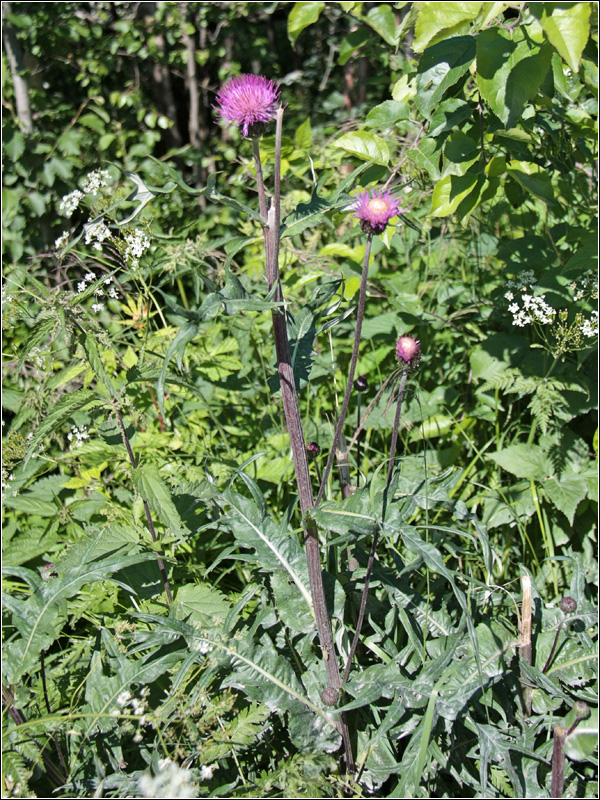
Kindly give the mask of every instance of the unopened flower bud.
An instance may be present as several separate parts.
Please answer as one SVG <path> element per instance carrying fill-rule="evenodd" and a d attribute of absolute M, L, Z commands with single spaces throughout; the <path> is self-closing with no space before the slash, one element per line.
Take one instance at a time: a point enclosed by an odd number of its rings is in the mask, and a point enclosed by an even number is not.
<path fill-rule="evenodd" d="M 559 605 L 560 610 L 565 614 L 569 614 L 575 612 L 577 608 L 577 603 L 575 599 L 569 596 L 565 596 L 560 600 Z"/>
<path fill-rule="evenodd" d="M 396 358 L 401 367 L 405 368 L 415 368 L 418 364 L 420 360 L 420 345 L 419 341 L 410 336 L 400 336 L 397 342 L 395 350 Z"/>
<path fill-rule="evenodd" d="M 307 443 L 307 451 L 309 455 L 313 458 L 317 458 L 320 454 L 321 451 L 319 446 L 315 441 Z"/>
<path fill-rule="evenodd" d="M 321 693 L 321 699 L 324 705 L 329 706 L 334 706 L 337 704 L 339 697 L 339 691 L 332 687 L 326 687 Z"/>
<path fill-rule="evenodd" d="M 367 379 L 365 375 L 359 375 L 354 383 L 354 387 L 357 392 L 365 392 L 368 388 L 368 383 Z"/>
<path fill-rule="evenodd" d="M 576 701 L 573 707 L 573 711 L 576 717 L 580 719 L 587 719 L 591 713 L 588 704 L 583 701 Z"/>

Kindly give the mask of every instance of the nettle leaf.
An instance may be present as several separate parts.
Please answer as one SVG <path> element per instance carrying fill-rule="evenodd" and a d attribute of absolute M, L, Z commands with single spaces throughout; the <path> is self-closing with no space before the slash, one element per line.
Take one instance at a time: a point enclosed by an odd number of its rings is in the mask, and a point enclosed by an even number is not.
<path fill-rule="evenodd" d="M 547 456 L 546 451 L 538 445 L 528 444 L 517 444 L 508 446 L 497 452 L 487 453 L 488 457 L 508 472 L 520 478 L 531 480 L 541 480 L 548 476 L 550 467 Z"/>
<path fill-rule="evenodd" d="M 70 418 L 75 411 L 83 408 L 96 401 L 96 395 L 91 390 L 81 389 L 62 398 L 48 414 L 35 432 L 30 442 L 25 459 L 25 465 L 49 433 L 60 428 L 64 422 Z"/>
<path fill-rule="evenodd" d="M 148 503 L 150 507 L 160 518 L 165 526 L 169 528 L 174 535 L 182 538 L 189 534 L 188 530 L 184 527 L 176 507 L 172 500 L 170 492 L 160 476 L 158 468 L 152 464 L 145 464 L 132 471 L 132 479 L 136 490 Z"/>
<path fill-rule="evenodd" d="M 37 573 L 21 567 L 3 567 L 3 574 L 17 576 L 31 586 L 32 594 L 25 600 L 17 599 L 8 595 L 4 597 L 5 607 L 12 612 L 12 621 L 19 635 L 6 645 L 4 664 L 6 676 L 9 683 L 18 683 L 24 674 L 35 672 L 39 665 L 39 657 L 42 650 L 47 650 L 60 635 L 68 615 L 67 600 L 75 595 L 87 584 L 97 581 L 111 580 L 133 593 L 133 589 L 114 577 L 114 573 L 131 565 L 147 559 L 152 556 L 142 553 L 130 553 L 131 546 L 123 547 L 111 553 L 106 553 L 97 558 L 91 558 L 102 531 L 87 543 L 81 554 L 81 561 L 64 574 L 42 582 Z"/>
<path fill-rule="evenodd" d="M 481 95 L 494 113 L 504 124 L 507 129 L 512 128 L 520 118 L 527 104 L 537 93 L 550 67 L 552 52 L 551 47 L 545 43 L 539 44 L 529 37 L 521 26 L 512 31 L 508 31 L 498 28 L 490 28 L 479 33 L 477 37 L 477 83 Z"/>
<path fill-rule="evenodd" d="M 388 145 L 386 141 L 377 135 L 363 131 L 355 131 L 350 133 L 345 134 L 330 145 L 334 148 L 341 149 L 351 155 L 364 161 L 369 161 L 386 167 L 389 162 L 391 157 Z"/>
<path fill-rule="evenodd" d="M 177 618 L 184 619 L 192 625 L 208 628 L 221 627 L 230 613 L 231 606 L 227 598 L 212 585 L 208 584 L 188 584 L 177 588 L 173 612 Z"/>
<path fill-rule="evenodd" d="M 459 81 L 462 76 L 468 71 L 475 58 L 476 52 L 475 39 L 471 36 L 457 36 L 443 41 L 426 49 L 419 62 L 417 77 L 417 92 L 415 96 L 415 103 L 421 112 L 426 118 L 430 118 L 432 114 L 437 108 L 447 90 Z"/>
<path fill-rule="evenodd" d="M 548 39 L 572 70 L 577 72 L 582 54 L 590 34 L 590 24 L 591 4 L 587 2 L 559 3 L 541 3 L 531 3 L 528 8 L 532 15 L 538 19 Z"/>

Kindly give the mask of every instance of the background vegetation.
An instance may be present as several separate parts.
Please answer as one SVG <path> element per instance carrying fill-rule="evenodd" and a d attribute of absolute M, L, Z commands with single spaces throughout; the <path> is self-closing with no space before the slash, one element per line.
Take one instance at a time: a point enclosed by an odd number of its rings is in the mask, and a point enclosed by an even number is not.
<path fill-rule="evenodd" d="M 249 3 L 3 3 L 3 387 L 4 793 L 16 797 L 237 796 L 546 797 L 560 760 L 552 746 L 566 730 L 565 796 L 597 795 L 597 565 L 597 5 L 593 3 Z M 353 396 L 345 434 L 348 445 L 365 410 L 360 469 L 355 444 L 347 451 L 354 494 L 342 500 L 335 470 L 318 511 L 328 604 L 341 665 L 349 652 L 373 533 L 381 534 L 359 650 L 339 706 L 346 711 L 358 773 L 344 776 L 339 760 L 339 736 L 320 691 L 326 684 L 311 611 L 294 472 L 276 373 L 260 231 L 250 142 L 234 127 L 218 126 L 213 105 L 221 84 L 242 73 L 259 73 L 279 83 L 285 108 L 282 162 L 283 235 L 280 261 L 306 440 L 318 442 L 326 459 L 347 375 L 365 236 L 343 202 L 355 188 L 390 183 L 407 212 L 374 243 L 359 364 L 369 389 Z M 382 498 L 394 413 L 390 398 L 395 342 L 404 333 L 420 340 L 422 359 L 403 405 L 393 501 L 386 517 Z M 272 179 L 274 140 L 270 129 L 260 142 L 265 180 Z M 174 597 L 166 600 L 161 563 Z"/>

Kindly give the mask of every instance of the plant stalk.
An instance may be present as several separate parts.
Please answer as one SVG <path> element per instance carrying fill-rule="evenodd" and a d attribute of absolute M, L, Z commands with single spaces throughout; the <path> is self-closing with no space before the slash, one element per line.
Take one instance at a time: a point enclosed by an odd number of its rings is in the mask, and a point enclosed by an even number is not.
<path fill-rule="evenodd" d="M 133 452 L 120 411 L 115 407 L 114 409 L 124 444 L 126 448 L 132 469 L 137 469 L 138 465 Z M 172 604 L 172 596 L 168 579 L 164 563 L 161 557 L 157 555 L 157 561 L 168 603 Z M 150 508 L 147 501 L 143 498 L 143 504 L 146 515 L 148 526 L 153 542 L 157 542 L 157 538 L 152 519 Z"/>
<path fill-rule="evenodd" d="M 348 380 L 330 452 L 323 474 L 323 478 L 316 499 L 316 506 L 320 503 L 324 493 L 327 481 L 334 459 L 338 442 L 343 426 L 347 412 L 352 389 L 358 356 L 366 296 L 366 287 L 373 234 L 371 232 L 367 238 L 362 270 L 354 345 L 351 360 Z"/>
<path fill-rule="evenodd" d="M 319 639 L 325 664 L 329 689 L 339 692 L 341 681 L 325 596 L 321 566 L 319 541 L 316 526 L 311 522 L 307 513 L 314 507 L 314 501 L 305 442 L 296 389 L 286 324 L 285 311 L 278 308 L 272 311 L 273 328 L 277 362 L 285 416 L 292 450 L 301 512 L 303 516 L 304 536 L 310 587 Z M 254 154 L 261 212 L 266 211 L 266 227 L 264 231 L 266 258 L 266 268 L 269 292 L 275 289 L 273 299 L 277 302 L 283 301 L 278 262 L 280 227 L 280 167 L 283 109 L 277 111 L 274 175 L 274 195 L 272 207 L 267 210 L 258 143 L 254 147 Z M 347 772 L 354 772 L 354 763 L 348 727 L 342 714 L 338 716 L 338 728 L 343 740 Z"/>
<path fill-rule="evenodd" d="M 380 527 L 375 531 L 368 561 L 367 568 L 357 623 L 355 632 L 345 669 L 342 684 L 343 686 L 348 678 L 354 656 L 359 640 L 364 618 L 375 554 L 381 528 Z M 385 510 L 387 503 L 387 493 L 390 487 L 397 444 L 397 438 L 402 404 L 408 375 L 408 371 L 404 370 L 402 374 L 398 396 L 391 444 L 388 471 L 384 493 L 383 516 L 385 516 Z"/>

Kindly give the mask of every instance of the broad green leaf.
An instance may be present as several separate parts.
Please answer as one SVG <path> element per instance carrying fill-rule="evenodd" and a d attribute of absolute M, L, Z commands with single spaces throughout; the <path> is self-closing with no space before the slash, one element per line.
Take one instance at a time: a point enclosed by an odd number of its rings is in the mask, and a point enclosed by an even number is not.
<path fill-rule="evenodd" d="M 389 162 L 390 158 L 390 154 L 388 146 L 384 139 L 374 134 L 363 131 L 355 131 L 344 135 L 331 144 L 332 147 L 343 150 L 353 156 L 365 161 L 369 161 L 386 166 Z"/>
<path fill-rule="evenodd" d="M 417 148 L 408 151 L 408 157 L 418 166 L 427 172 L 432 181 L 438 181 L 441 177 L 440 166 L 441 146 L 435 139 L 428 137 L 423 137 Z"/>
<path fill-rule="evenodd" d="M 550 204 L 555 204 L 555 198 L 550 175 L 544 168 L 533 162 L 517 161 L 507 162 L 507 173 L 529 192 Z"/>
<path fill-rule="evenodd" d="M 143 499 L 147 501 L 152 511 L 159 516 L 165 526 L 169 528 L 174 535 L 184 537 L 187 532 L 182 523 L 177 509 L 172 500 L 170 492 L 160 476 L 158 468 L 153 464 L 145 464 L 132 471 L 132 479 L 136 489 Z"/>
<path fill-rule="evenodd" d="M 572 526 L 577 507 L 582 500 L 588 495 L 588 483 L 585 475 L 569 470 L 558 476 L 551 477 L 544 482 L 542 488 L 547 500 L 566 516 Z"/>
<path fill-rule="evenodd" d="M 535 2 L 528 5 L 529 10 L 540 22 L 545 34 L 550 42 L 574 72 L 578 71 L 582 54 L 590 34 L 590 26 L 591 2 Z"/>
<path fill-rule="evenodd" d="M 487 456 L 504 469 L 517 477 L 532 480 L 542 480 L 548 476 L 548 468 L 547 455 L 539 445 L 517 444 L 508 446 L 499 451 L 487 453 Z"/>
<path fill-rule="evenodd" d="M 491 28 L 480 32 L 477 37 L 477 82 L 480 93 L 493 112 L 504 124 L 508 130 L 519 120 L 527 104 L 537 93 L 550 67 L 552 51 L 546 43 L 540 45 L 530 38 L 522 27 L 518 27 L 513 31 Z"/>
<path fill-rule="evenodd" d="M 322 11 L 325 7 L 325 2 L 296 2 L 290 12 L 287 23 L 288 36 L 293 45 L 298 36 L 304 29 L 317 21 Z"/>
<path fill-rule="evenodd" d="M 565 744 L 565 753 L 570 760 L 577 761 L 590 761 L 598 744 L 599 727 L 598 708 L 590 708 L 590 716 L 580 722 L 575 729 L 567 738 Z M 565 721 L 565 727 L 569 727 L 575 720 L 574 712 L 570 712 Z"/>
<path fill-rule="evenodd" d="M 412 45 L 413 50 L 418 53 L 422 52 L 428 45 L 434 43 L 441 34 L 445 37 L 449 37 L 454 33 L 460 30 L 464 24 L 476 18 L 483 4 L 482 2 L 423 2 L 419 4 L 418 16 L 415 27 L 415 39 Z"/>
<path fill-rule="evenodd" d="M 431 215 L 435 217 L 442 217 L 451 215 L 456 211 L 463 200 L 468 197 L 476 187 L 478 182 L 478 176 L 471 173 L 461 176 L 448 175 L 440 180 L 434 188 L 432 199 Z"/>
<path fill-rule="evenodd" d="M 436 137 L 445 132 L 454 130 L 458 130 L 461 123 L 468 119 L 473 117 L 473 108 L 465 101 L 459 98 L 450 98 L 439 103 L 431 115 L 429 133 L 429 137 Z"/>
<path fill-rule="evenodd" d="M 384 129 L 391 127 L 400 119 L 409 119 L 410 115 L 410 110 L 408 104 L 395 101 L 396 100 L 387 100 L 374 107 L 367 116 L 365 123 L 366 126 L 371 128 Z"/>
<path fill-rule="evenodd" d="M 396 35 L 396 23 L 394 14 L 392 8 L 386 4 L 381 4 L 370 9 L 365 17 L 360 18 L 366 23 L 375 31 L 392 47 L 397 46 Z"/>
<path fill-rule="evenodd" d="M 475 58 L 476 52 L 475 39 L 471 36 L 457 36 L 442 41 L 426 49 L 421 58 L 419 64 L 417 78 L 417 92 L 415 98 L 415 103 L 423 115 L 429 118 L 440 103 L 446 91 L 455 84 L 468 70 Z"/>
<path fill-rule="evenodd" d="M 212 585 L 204 584 L 187 584 L 178 588 L 176 594 L 173 608 L 173 612 L 176 618 L 186 620 L 191 624 L 203 628 L 220 627 L 224 622 L 231 609 L 231 605 L 225 596 Z"/>
<path fill-rule="evenodd" d="M 299 125 L 294 135 L 294 140 L 297 148 L 308 150 L 312 146 L 313 140 L 312 130 L 310 120 L 308 117 L 304 122 Z"/>

